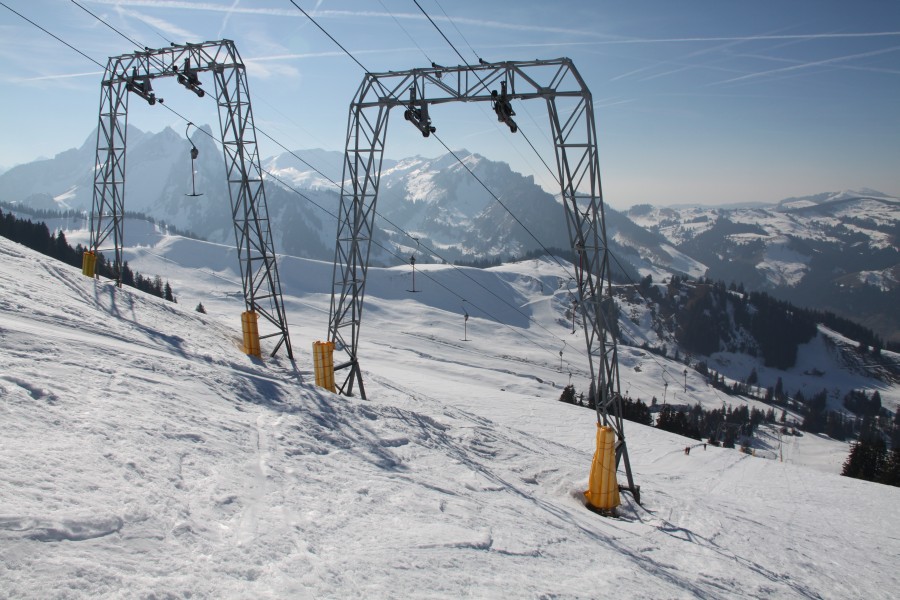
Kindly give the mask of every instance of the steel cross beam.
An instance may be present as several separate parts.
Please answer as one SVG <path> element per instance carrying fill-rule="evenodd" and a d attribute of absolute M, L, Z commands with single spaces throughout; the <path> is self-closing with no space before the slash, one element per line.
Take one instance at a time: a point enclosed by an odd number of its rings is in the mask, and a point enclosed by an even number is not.
<path fill-rule="evenodd" d="M 592 99 L 590 92 L 570 59 L 483 63 L 477 66 L 438 67 L 366 74 L 350 106 L 336 245 L 328 339 L 347 357 L 334 368 L 348 372 L 338 390 L 352 395 L 354 383 L 365 398 L 358 353 L 366 279 L 388 119 L 391 108 L 417 106 L 455 102 L 487 102 L 497 100 L 492 93 L 506 81 L 508 98 L 521 100 L 542 99 L 547 106 L 570 241 L 576 255 L 577 300 L 582 314 L 592 385 L 596 390 L 597 423 L 611 426 L 617 434 L 616 460 L 624 464 L 628 488 L 639 502 L 639 489 L 633 481 L 624 433 L 616 341 L 609 319 L 613 318 L 611 284 Z"/>
<path fill-rule="evenodd" d="M 245 67 L 232 41 L 220 40 L 141 51 L 109 58 L 102 83 L 91 220 L 91 248 L 95 253 L 109 248 L 104 246 L 112 235 L 117 283 L 121 286 L 125 176 L 126 136 L 129 90 L 154 105 L 157 100 L 152 92 L 150 82 L 159 77 L 175 77 L 187 88 L 199 96 L 206 95 L 196 74 L 211 71 L 213 77 L 231 206 L 246 309 L 260 314 L 268 325 L 261 327 L 260 339 L 275 338 L 274 356 L 283 344 L 289 358 L 293 358 L 267 207 Z"/>

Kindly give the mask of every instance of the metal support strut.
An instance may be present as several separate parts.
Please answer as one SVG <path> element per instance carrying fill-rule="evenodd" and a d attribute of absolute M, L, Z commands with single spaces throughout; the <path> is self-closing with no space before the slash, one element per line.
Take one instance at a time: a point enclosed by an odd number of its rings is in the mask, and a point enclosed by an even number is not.
<path fill-rule="evenodd" d="M 102 83 L 92 206 L 90 249 L 96 253 L 110 248 L 103 246 L 111 236 L 116 280 L 121 285 L 125 180 L 126 136 L 129 90 L 151 104 L 164 102 L 152 93 L 151 80 L 162 77 L 173 77 L 188 90 L 202 98 L 206 94 L 198 74 L 212 72 L 219 115 L 220 130 L 246 309 L 260 315 L 268 326 L 260 338 L 275 338 L 273 357 L 283 344 L 289 358 L 293 358 L 267 207 L 245 67 L 232 41 L 220 40 L 141 51 L 109 58 Z"/>
<path fill-rule="evenodd" d="M 426 110 L 429 105 L 453 102 L 491 102 L 498 119 L 516 131 L 511 100 L 543 100 L 547 107 L 571 246 L 577 252 L 577 304 L 582 316 L 592 387 L 597 390 L 597 422 L 612 427 L 616 434 L 616 465 L 623 464 L 627 479 L 627 488 L 639 503 L 639 487 L 634 484 L 624 434 L 616 342 L 610 322 L 612 298 L 592 96 L 580 75 L 568 57 L 552 60 L 516 61 L 447 67 L 433 64 L 431 68 L 366 74 L 350 106 L 336 245 L 328 337 L 347 358 L 334 367 L 347 373 L 338 391 L 352 395 L 354 383 L 365 398 L 358 353 L 365 286 L 388 118 L 391 108 L 402 107 L 405 116 L 427 137 L 433 130 Z"/>

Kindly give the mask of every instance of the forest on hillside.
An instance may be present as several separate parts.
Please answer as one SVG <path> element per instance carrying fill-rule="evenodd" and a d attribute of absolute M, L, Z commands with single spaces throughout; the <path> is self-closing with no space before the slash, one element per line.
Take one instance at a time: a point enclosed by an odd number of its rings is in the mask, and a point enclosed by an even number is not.
<path fill-rule="evenodd" d="M 0 235 L 25 246 L 75 267 L 81 268 L 83 256 L 86 249 L 79 244 L 73 248 L 68 242 L 62 230 L 51 232 L 46 223 L 17 218 L 9 212 L 5 213 L 0 208 Z M 164 282 L 159 275 L 147 277 L 131 269 L 126 261 L 122 266 L 121 283 L 172 302 L 178 302 L 169 282 Z M 113 265 L 102 255 L 97 256 L 95 271 L 97 275 L 111 279 L 115 279 L 117 275 Z"/>
<path fill-rule="evenodd" d="M 636 291 L 649 303 L 656 323 L 672 323 L 672 333 L 682 350 L 696 355 L 707 356 L 720 351 L 736 352 L 761 357 L 766 366 L 783 370 L 794 366 L 799 346 L 810 341 L 816 334 L 818 324 L 822 324 L 843 335 L 858 342 L 861 349 L 877 358 L 885 346 L 883 339 L 874 332 L 852 321 L 829 312 L 801 308 L 762 292 L 746 292 L 742 284 L 718 282 L 703 278 L 692 280 L 686 277 L 673 276 L 664 287 L 655 285 L 648 274 L 636 287 Z"/>

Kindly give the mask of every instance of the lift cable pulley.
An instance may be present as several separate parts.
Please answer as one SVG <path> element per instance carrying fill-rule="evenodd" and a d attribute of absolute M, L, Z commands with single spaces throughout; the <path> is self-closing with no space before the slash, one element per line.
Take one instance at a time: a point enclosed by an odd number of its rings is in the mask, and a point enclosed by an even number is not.
<path fill-rule="evenodd" d="M 158 99 L 152 89 L 151 80 L 150 76 L 138 76 L 136 68 L 133 68 L 130 76 L 126 78 L 126 90 L 134 93 L 146 101 L 151 105 L 155 105 L 157 101 L 162 102 L 162 98 Z"/>
<path fill-rule="evenodd" d="M 512 118 L 516 114 L 513 109 L 507 94 L 507 83 L 504 79 L 501 83 L 501 90 L 499 94 L 496 90 L 492 90 L 491 95 L 493 109 L 497 116 L 499 121 L 507 125 L 512 133 L 518 132 L 518 126 Z"/>
<path fill-rule="evenodd" d="M 177 65 L 172 65 L 173 72 L 177 73 L 176 81 L 187 89 L 193 92 L 200 98 L 205 97 L 205 92 L 201 87 L 201 83 L 199 79 L 197 69 L 192 69 L 189 57 L 184 60 L 184 65 L 180 72 Z"/>
<path fill-rule="evenodd" d="M 423 136 L 427 138 L 432 133 L 436 133 L 436 128 L 431 125 L 431 120 L 428 114 L 428 106 L 427 102 L 421 101 L 417 101 L 416 94 L 416 89 L 413 85 L 410 89 L 410 100 L 407 108 L 404 113 L 404 118 L 408 121 L 412 122 L 417 129 L 419 129 Z"/>

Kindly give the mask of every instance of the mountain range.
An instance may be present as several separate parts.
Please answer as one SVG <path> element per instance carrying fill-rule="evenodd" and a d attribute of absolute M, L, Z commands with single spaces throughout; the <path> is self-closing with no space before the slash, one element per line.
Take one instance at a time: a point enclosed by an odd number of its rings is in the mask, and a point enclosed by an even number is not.
<path fill-rule="evenodd" d="M 761 290 L 798 305 L 830 311 L 851 318 L 872 329 L 885 340 L 900 340 L 900 313 L 895 309 L 900 303 L 900 255 L 897 248 L 900 235 L 900 200 L 874 190 L 826 193 L 800 198 L 789 198 L 776 204 L 743 208 L 635 206 L 625 213 L 631 220 L 650 231 L 662 235 L 680 250 L 703 265 L 708 278 L 740 283 L 749 290 Z"/>
<path fill-rule="evenodd" d="M 900 255 L 897 244 L 900 221 L 900 199 L 867 189 L 786 199 L 778 203 L 738 207 L 637 205 L 623 213 L 606 206 L 607 228 L 615 269 L 631 280 L 649 275 L 658 282 L 677 274 L 734 282 L 803 306 L 835 312 L 873 329 L 884 341 L 900 341 Z M 421 262 L 453 262 L 518 257 L 547 248 L 569 248 L 563 211 L 559 199 L 504 163 L 462 150 L 434 158 L 415 157 L 383 161 L 375 239 L 386 251 L 373 245 L 372 264 L 392 265 L 412 254 Z M 210 241 L 229 244 L 233 238 L 223 159 L 206 126 L 191 136 L 200 153 L 195 165 L 197 197 L 187 196 L 191 188 L 190 142 L 170 128 L 154 134 L 129 126 L 125 210 L 144 214 Z M 288 254 L 325 260 L 332 259 L 343 162 L 342 152 L 299 149 L 262 160 L 267 176 L 266 194 L 277 250 Z M 94 132 L 80 148 L 67 150 L 51 158 L 16 166 L 0 174 L 0 201 L 34 209 L 90 211 L 96 136 Z M 495 194 L 531 231 L 527 231 L 493 198 Z M 467 171 L 476 172 L 484 187 Z"/>

